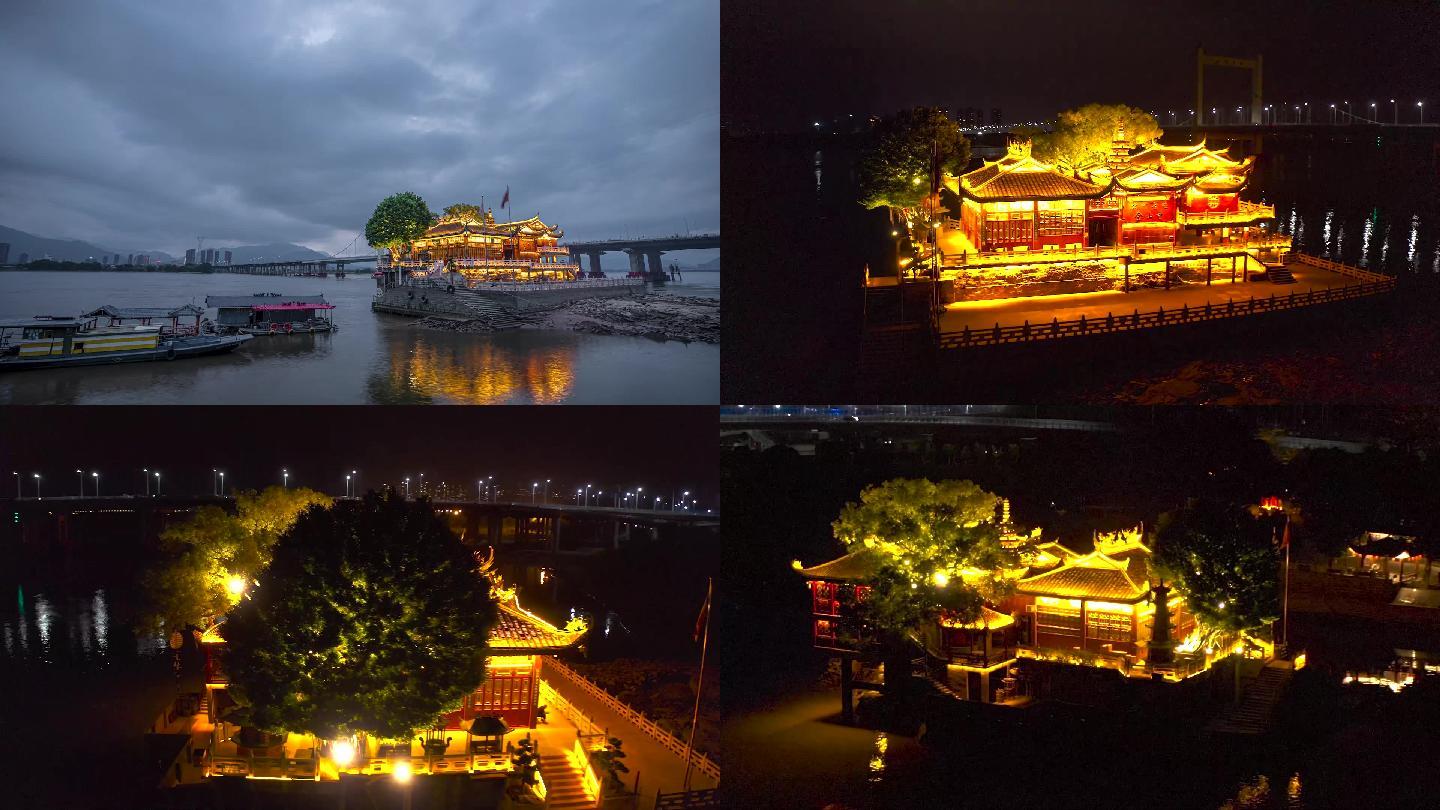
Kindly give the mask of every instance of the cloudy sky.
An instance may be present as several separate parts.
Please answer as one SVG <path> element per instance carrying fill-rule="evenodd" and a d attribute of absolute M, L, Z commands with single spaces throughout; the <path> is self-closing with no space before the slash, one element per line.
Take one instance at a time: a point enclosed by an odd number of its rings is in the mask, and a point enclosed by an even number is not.
<path fill-rule="evenodd" d="M 508 184 L 515 217 L 539 213 L 577 239 L 718 229 L 719 219 L 718 124 L 718 3 L 695 0 L 323 2 L 304 0 L 199 3 L 174 0 L 5 0 L 0 9 L 0 223 L 46 237 L 76 238 L 121 250 L 158 249 L 179 255 L 202 234 L 213 244 L 291 241 L 329 252 L 343 249 L 360 232 L 379 198 L 404 189 L 421 194 L 435 211 L 457 200 L 495 207 Z"/>

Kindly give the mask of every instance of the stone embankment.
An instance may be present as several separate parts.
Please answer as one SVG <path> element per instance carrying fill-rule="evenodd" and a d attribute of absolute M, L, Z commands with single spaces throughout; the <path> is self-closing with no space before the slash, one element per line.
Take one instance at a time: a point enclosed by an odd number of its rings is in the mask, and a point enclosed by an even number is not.
<path fill-rule="evenodd" d="M 547 311 L 531 311 L 514 314 L 514 323 L 500 324 L 488 318 L 427 317 L 417 323 L 424 328 L 462 332 L 487 332 L 502 328 L 558 329 L 605 335 L 644 337 L 659 341 L 719 343 L 720 305 L 719 299 L 652 294 L 618 298 L 588 298 L 566 303 Z"/>

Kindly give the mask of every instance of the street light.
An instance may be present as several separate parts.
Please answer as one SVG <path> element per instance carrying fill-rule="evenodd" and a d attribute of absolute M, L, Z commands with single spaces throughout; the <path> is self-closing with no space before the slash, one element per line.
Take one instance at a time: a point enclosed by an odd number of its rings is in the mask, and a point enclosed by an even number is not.
<path fill-rule="evenodd" d="M 227 579 L 227 588 L 231 594 L 238 596 L 244 592 L 246 588 L 246 584 L 244 579 L 237 575 L 233 575 Z"/>
<path fill-rule="evenodd" d="M 282 487 L 288 489 L 288 469 L 282 469 Z"/>
<path fill-rule="evenodd" d="M 219 493 L 221 497 L 224 497 L 225 481 L 224 482 L 225 474 L 222 470 L 218 473 L 219 477 Z"/>
<path fill-rule="evenodd" d="M 1390 100 L 1394 109 L 1394 121 L 1397 126 L 1399 122 L 1398 115 L 1398 104 L 1394 98 Z"/>
<path fill-rule="evenodd" d="M 1417 106 L 1419 109 L 1419 122 L 1423 125 L 1424 121 L 1423 114 L 1423 101 L 1417 101 Z"/>
<path fill-rule="evenodd" d="M 404 478 L 405 490 L 406 498 L 410 497 L 410 477 Z"/>
<path fill-rule="evenodd" d="M 75 472 L 77 475 L 79 491 L 79 497 L 83 497 L 83 473 L 80 469 L 76 469 Z"/>
<path fill-rule="evenodd" d="M 538 486 L 538 482 L 532 482 L 532 505 L 536 504 L 535 503 L 535 493 Z"/>
<path fill-rule="evenodd" d="M 1347 119 L 1347 125 L 1353 123 L 1353 117 L 1351 111 L 1350 102 L 1347 100 L 1342 102 L 1345 106 L 1345 112 Z"/>
<path fill-rule="evenodd" d="M 153 473 L 155 478 L 155 494 L 157 497 L 161 495 L 161 473 L 157 471 Z"/>
<path fill-rule="evenodd" d="M 99 472 L 92 472 L 92 476 L 95 480 L 95 495 L 97 498 L 100 497 L 100 489 Z"/>
<path fill-rule="evenodd" d="M 18 471 L 12 471 L 12 475 L 15 479 L 17 490 L 17 500 L 22 497 L 21 492 L 21 485 L 20 476 Z"/>
<path fill-rule="evenodd" d="M 1337 119 L 1336 104 L 1332 103 L 1329 106 L 1331 110 L 1332 114 L 1332 124 L 1336 123 Z"/>
<path fill-rule="evenodd" d="M 41 491 L 40 487 L 41 483 L 41 475 L 36 472 L 33 476 L 35 480 L 36 488 L 36 496 L 37 500 L 41 498 Z"/>
<path fill-rule="evenodd" d="M 143 477 L 144 477 L 146 485 L 146 494 L 148 498 L 150 495 L 149 472 L 148 468 L 142 468 Z"/>
<path fill-rule="evenodd" d="M 358 498 L 358 491 L 359 485 L 358 474 L 358 470 L 352 469 L 351 474 L 353 476 L 352 493 L 352 497 Z"/>
<path fill-rule="evenodd" d="M 661 501 L 661 497 L 657 495 L 654 499 L 654 504 L 652 507 L 652 511 L 658 510 L 658 506 Z"/>
<path fill-rule="evenodd" d="M 218 470 L 212 467 L 212 495 L 218 495 Z"/>
<path fill-rule="evenodd" d="M 590 497 L 589 492 L 592 485 L 587 483 L 584 488 L 585 490 L 585 505 L 587 508 L 590 504 Z"/>
<path fill-rule="evenodd" d="M 351 475 L 347 474 L 345 477 L 346 487 L 346 497 L 350 497 L 351 493 Z"/>

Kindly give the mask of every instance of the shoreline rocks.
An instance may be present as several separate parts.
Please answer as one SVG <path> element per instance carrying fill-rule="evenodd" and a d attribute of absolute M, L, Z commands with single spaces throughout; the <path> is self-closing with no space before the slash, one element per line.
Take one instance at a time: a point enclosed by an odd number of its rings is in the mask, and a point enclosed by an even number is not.
<path fill-rule="evenodd" d="M 513 321 L 500 324 L 478 314 L 472 318 L 458 319 L 426 316 L 415 323 L 420 328 L 468 333 L 492 332 L 515 327 L 514 321 L 520 321 L 518 328 L 567 330 L 599 335 L 616 335 L 646 338 L 661 341 L 720 343 L 720 299 L 650 293 L 620 298 L 590 298 L 570 302 L 550 310 L 515 314 Z"/>

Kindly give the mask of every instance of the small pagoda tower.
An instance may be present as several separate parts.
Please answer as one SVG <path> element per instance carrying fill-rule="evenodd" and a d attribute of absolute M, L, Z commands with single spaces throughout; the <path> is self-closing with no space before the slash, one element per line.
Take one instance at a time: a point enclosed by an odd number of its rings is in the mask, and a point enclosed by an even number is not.
<path fill-rule="evenodd" d="M 1111 169 L 1128 164 L 1133 145 L 1126 133 L 1123 120 L 1118 120 L 1113 137 L 1107 162 Z"/>

